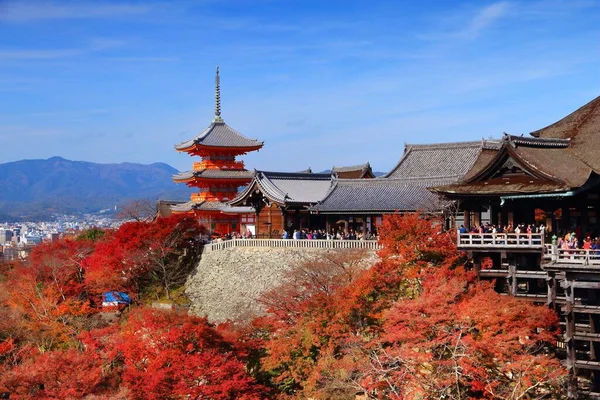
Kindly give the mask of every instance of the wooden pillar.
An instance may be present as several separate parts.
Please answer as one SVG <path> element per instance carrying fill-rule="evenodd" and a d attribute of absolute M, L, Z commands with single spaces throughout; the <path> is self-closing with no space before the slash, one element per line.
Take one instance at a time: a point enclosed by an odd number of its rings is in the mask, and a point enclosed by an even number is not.
<path fill-rule="evenodd" d="M 469 230 L 471 229 L 470 211 L 468 210 L 464 210 L 463 215 L 464 226 Z"/>
<path fill-rule="evenodd" d="M 271 238 L 272 236 L 272 206 L 269 206 L 268 211 L 268 237 Z"/>
<path fill-rule="evenodd" d="M 517 292 L 517 285 L 516 270 L 516 266 L 514 262 L 515 261 L 511 261 L 508 267 L 509 291 L 512 296 L 516 296 Z"/>
<path fill-rule="evenodd" d="M 574 400 L 577 396 L 577 389 L 575 371 L 575 367 L 576 355 L 573 336 L 575 332 L 574 303 L 574 289 L 572 285 L 573 281 L 566 275 L 565 280 L 566 287 L 565 292 L 566 302 L 565 306 L 566 310 L 565 317 L 566 323 L 565 342 L 567 353 L 566 365 L 571 374 L 568 384 L 568 390 L 567 397 Z"/>
<path fill-rule="evenodd" d="M 556 283 L 556 273 L 553 271 L 549 271 L 546 278 L 547 284 L 547 305 L 554 309 L 556 312 L 556 298 L 557 292 Z"/>
<path fill-rule="evenodd" d="M 367 225 L 366 216 L 363 216 L 362 221 L 362 231 L 363 239 L 366 234 L 367 229 Z"/>
<path fill-rule="evenodd" d="M 473 223 L 476 227 L 479 227 L 481 224 L 481 210 L 478 210 L 473 213 L 474 220 Z"/>

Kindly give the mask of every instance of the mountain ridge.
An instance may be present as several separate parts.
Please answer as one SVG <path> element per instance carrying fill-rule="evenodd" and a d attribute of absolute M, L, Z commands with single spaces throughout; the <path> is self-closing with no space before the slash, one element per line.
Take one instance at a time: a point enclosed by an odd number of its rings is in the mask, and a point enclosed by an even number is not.
<path fill-rule="evenodd" d="M 148 199 L 154 201 L 160 198 L 166 198 L 174 200 L 187 200 L 192 190 L 184 185 L 176 185 L 171 178 L 178 170 L 163 162 L 157 162 L 150 164 L 143 164 L 127 162 L 107 164 L 69 160 L 59 156 L 55 156 L 47 159 L 26 159 L 0 164 L 0 219 L 42 219 L 54 214 L 92 213 L 137 199 Z"/>

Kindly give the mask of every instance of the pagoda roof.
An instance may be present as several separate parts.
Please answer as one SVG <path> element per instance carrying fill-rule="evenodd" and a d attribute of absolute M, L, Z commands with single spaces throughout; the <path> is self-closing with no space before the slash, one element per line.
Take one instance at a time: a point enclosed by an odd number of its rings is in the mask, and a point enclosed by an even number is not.
<path fill-rule="evenodd" d="M 483 148 L 495 148 L 499 147 L 499 142 L 491 140 L 482 140 L 478 141 L 458 142 L 430 144 L 406 144 L 404 153 L 398 163 L 385 177 L 388 178 L 409 178 L 413 177 L 434 178 L 453 178 L 457 180 L 463 177 L 473 165 Z"/>
<path fill-rule="evenodd" d="M 261 192 L 263 196 L 272 202 L 282 205 L 298 204 L 303 205 L 313 204 L 324 198 L 331 186 L 332 182 L 331 174 L 305 173 L 271 172 L 267 171 L 256 171 L 254 178 L 250 184 L 242 191 L 238 195 L 235 199 L 230 202 L 231 205 L 242 205 L 248 197 L 257 190 Z"/>
<path fill-rule="evenodd" d="M 208 201 L 198 202 L 188 201 L 188 202 L 177 204 L 171 206 L 171 210 L 175 212 L 207 211 L 219 212 L 227 214 L 248 213 L 254 212 L 254 209 L 251 207 L 233 207 L 226 203 L 219 202 L 213 201 Z"/>
<path fill-rule="evenodd" d="M 310 209 L 322 213 L 377 213 L 390 213 L 398 211 L 414 211 L 418 210 L 431 211 L 440 211 L 445 204 L 438 195 L 427 190 L 428 187 L 449 183 L 453 180 L 446 178 L 377 178 L 373 179 L 337 179 L 325 198 Z"/>
<path fill-rule="evenodd" d="M 247 179 L 251 179 L 254 175 L 254 171 L 242 170 L 232 170 L 210 169 L 204 169 L 200 170 L 196 170 L 188 171 L 180 173 L 173 175 L 173 180 L 178 181 L 186 181 L 197 178 L 204 179 L 226 180 L 229 179 L 234 180 Z"/>
<path fill-rule="evenodd" d="M 218 121 L 214 121 L 205 129 L 192 139 L 175 145 L 175 149 L 181 151 L 186 151 L 196 146 L 220 148 L 247 149 L 256 149 L 262 147 L 264 142 L 248 138 L 227 125 L 223 120 Z"/>
<path fill-rule="evenodd" d="M 352 179 L 371 178 L 375 177 L 373 173 L 369 161 L 368 163 L 351 166 L 333 166 L 331 171 L 337 178 L 344 179 Z"/>

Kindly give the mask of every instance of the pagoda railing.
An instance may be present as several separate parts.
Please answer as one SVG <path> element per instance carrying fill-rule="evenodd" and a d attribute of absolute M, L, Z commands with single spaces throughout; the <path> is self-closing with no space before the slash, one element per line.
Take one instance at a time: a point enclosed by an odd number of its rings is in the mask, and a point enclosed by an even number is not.
<path fill-rule="evenodd" d="M 457 242 L 458 250 L 480 249 L 484 248 L 511 249 L 517 248 L 534 250 L 538 248 L 541 252 L 544 248 L 544 239 L 543 234 L 539 233 L 458 233 Z"/>
<path fill-rule="evenodd" d="M 209 161 L 201 161 L 193 163 L 193 170 L 196 171 L 207 169 L 213 169 L 234 170 L 245 170 L 245 165 L 243 161 L 219 161 L 211 160 Z"/>
<path fill-rule="evenodd" d="M 310 248 L 333 249 L 356 249 L 377 250 L 381 248 L 376 240 L 324 240 L 318 239 L 314 240 L 304 239 L 299 240 L 289 239 L 232 239 L 221 241 L 214 241 L 204 245 L 203 252 L 208 252 L 238 247 L 252 247 L 275 248 Z"/>

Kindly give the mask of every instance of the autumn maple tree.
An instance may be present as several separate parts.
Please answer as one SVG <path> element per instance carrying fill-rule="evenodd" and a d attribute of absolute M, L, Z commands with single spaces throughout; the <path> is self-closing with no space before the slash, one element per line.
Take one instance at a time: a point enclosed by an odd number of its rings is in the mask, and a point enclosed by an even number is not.
<path fill-rule="evenodd" d="M 265 294 L 262 301 L 268 312 L 245 326 L 226 323 L 216 327 L 203 318 L 171 311 L 149 309 L 142 305 L 150 298 L 169 297 L 181 286 L 198 260 L 200 247 L 196 239 L 203 230 L 195 219 L 185 216 L 125 223 L 115 231 L 90 231 L 78 237 L 39 246 L 27 261 L 1 265 L 0 272 L 0 390 L 18 398 L 112 398 L 157 399 L 193 398 L 222 399 L 306 398 L 325 399 L 371 398 L 411 399 L 416 398 L 497 399 L 561 398 L 566 373 L 551 350 L 557 334 L 557 316 L 550 309 L 496 294 L 491 283 L 479 282 L 466 259 L 455 249 L 454 234 L 442 231 L 440 220 L 422 214 L 388 215 L 380 229 L 382 247 L 376 260 L 366 258 L 365 252 L 335 251 L 298 265 L 285 276 L 281 286 Z M 134 299 L 134 304 L 121 312 L 106 313 L 101 304 L 103 292 L 124 291 Z"/>
<path fill-rule="evenodd" d="M 465 259 L 457 252 L 453 234 L 441 231 L 441 224 L 435 219 L 412 214 L 387 216 L 380 231 L 383 247 L 379 254 L 381 260 L 371 267 L 349 276 L 333 263 L 301 266 L 289 274 L 296 278 L 296 288 L 288 284 L 269 293 L 264 300 L 269 307 L 267 316 L 256 321 L 256 332 L 263 332 L 265 353 L 261 368 L 271 376 L 271 383 L 286 395 L 320 398 L 351 398 L 358 394 L 372 398 L 526 398 L 546 393 L 560 393 L 566 372 L 552 353 L 549 346 L 556 338 L 557 317 L 550 309 L 499 296 L 489 284 L 477 281 L 474 274 L 465 270 Z"/>

